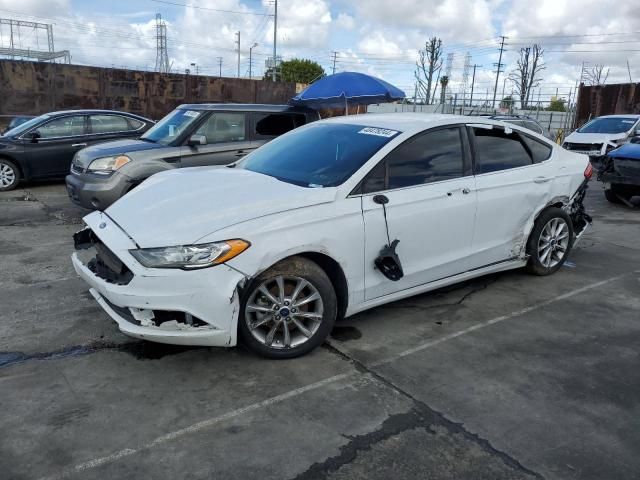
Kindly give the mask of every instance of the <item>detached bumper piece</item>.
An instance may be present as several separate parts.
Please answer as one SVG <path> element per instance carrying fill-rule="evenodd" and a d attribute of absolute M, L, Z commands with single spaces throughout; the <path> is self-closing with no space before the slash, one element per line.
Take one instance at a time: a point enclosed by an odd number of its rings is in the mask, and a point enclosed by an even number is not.
<path fill-rule="evenodd" d="M 569 215 L 573 224 L 575 237 L 573 243 L 574 247 L 592 223 L 592 217 L 586 213 L 585 208 L 583 203 L 588 185 L 589 179 L 585 179 L 573 196 L 570 205 Z"/>

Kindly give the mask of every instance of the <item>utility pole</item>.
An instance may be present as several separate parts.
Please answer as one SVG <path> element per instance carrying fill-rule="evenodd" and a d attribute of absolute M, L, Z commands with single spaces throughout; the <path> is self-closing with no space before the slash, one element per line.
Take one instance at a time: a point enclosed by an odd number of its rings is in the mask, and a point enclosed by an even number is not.
<path fill-rule="evenodd" d="M 240 40 L 241 42 L 240 36 L 241 34 L 239 30 L 236 34 L 237 39 L 235 43 L 237 44 L 237 77 L 240 78 L 240 49 L 241 45 Z"/>
<path fill-rule="evenodd" d="M 492 108 L 495 108 L 495 102 L 499 77 L 503 65 L 501 61 L 504 49 L 505 41 L 508 37 L 500 36 L 501 40 L 500 51 L 499 56 L 499 60 L 497 64 L 493 64 L 497 67 L 495 84 L 494 89 L 493 95 Z"/>
<path fill-rule="evenodd" d="M 222 64 L 223 58 L 221 57 L 216 57 L 218 58 L 219 72 L 219 76 L 221 79 L 222 75 Z"/>
<path fill-rule="evenodd" d="M 333 63 L 332 74 L 335 74 L 336 67 L 336 63 L 337 51 L 333 51 Z"/>
<path fill-rule="evenodd" d="M 252 77 L 252 49 L 258 46 L 258 43 L 255 43 L 250 47 L 249 52 L 249 79 L 253 78 Z"/>
<path fill-rule="evenodd" d="M 278 5 L 278 0 L 275 0 L 274 11 L 274 29 L 273 52 L 273 56 L 272 77 L 272 81 L 276 82 L 277 54 L 277 27 Z"/>
<path fill-rule="evenodd" d="M 633 83 L 631 74 L 630 67 L 628 59 L 627 58 L 626 64 L 627 62 L 627 66 L 629 78 L 630 83 Z"/>
<path fill-rule="evenodd" d="M 473 70 L 471 88 L 471 92 L 470 96 L 469 105 L 472 106 L 473 95 L 474 91 L 475 78 L 476 70 L 477 67 L 481 67 L 481 65 L 474 64 L 473 66 Z"/>

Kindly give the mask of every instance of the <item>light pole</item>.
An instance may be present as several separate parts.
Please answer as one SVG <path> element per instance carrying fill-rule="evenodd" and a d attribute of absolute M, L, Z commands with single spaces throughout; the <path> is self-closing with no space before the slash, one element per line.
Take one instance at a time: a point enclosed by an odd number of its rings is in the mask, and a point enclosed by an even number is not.
<path fill-rule="evenodd" d="M 253 78 L 252 77 L 252 49 L 258 46 L 258 43 L 254 43 L 249 49 L 249 79 Z"/>
<path fill-rule="evenodd" d="M 197 63 L 190 63 L 191 67 L 193 67 L 193 72 L 194 70 L 196 75 L 200 74 L 199 73 L 199 70 L 196 64 Z"/>

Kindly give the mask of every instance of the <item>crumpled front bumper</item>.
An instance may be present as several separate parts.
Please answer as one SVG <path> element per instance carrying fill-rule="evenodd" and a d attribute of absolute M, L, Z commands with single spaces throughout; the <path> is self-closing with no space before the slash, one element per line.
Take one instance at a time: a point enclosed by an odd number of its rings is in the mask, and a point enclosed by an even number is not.
<path fill-rule="evenodd" d="M 76 252 L 72 256 L 72 263 L 77 274 L 89 285 L 91 294 L 110 317 L 117 322 L 120 330 L 129 336 L 162 343 L 189 345 L 222 346 L 235 346 L 237 339 L 237 319 L 239 310 L 238 285 L 242 284 L 244 277 L 241 273 L 224 265 L 204 269 L 187 271 L 176 269 L 148 269 L 139 264 L 130 254 L 128 250 L 136 247 L 132 240 L 103 212 L 94 212 L 83 219 L 94 233 L 133 273 L 133 278 L 125 285 L 119 285 L 101 278 L 92 271 Z M 156 324 L 153 320 L 146 319 L 154 311 L 187 313 L 205 323 L 199 326 L 173 321 Z"/>

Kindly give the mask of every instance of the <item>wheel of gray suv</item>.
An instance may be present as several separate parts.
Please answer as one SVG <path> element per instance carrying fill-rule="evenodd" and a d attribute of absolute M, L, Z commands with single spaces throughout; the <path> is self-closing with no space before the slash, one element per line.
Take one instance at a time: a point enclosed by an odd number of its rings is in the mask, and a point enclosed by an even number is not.
<path fill-rule="evenodd" d="M 337 301 L 335 292 L 331 282 L 327 275 L 316 263 L 301 257 L 293 257 L 277 264 L 254 279 L 244 292 L 238 324 L 239 335 L 243 342 L 253 351 L 269 358 L 292 358 L 305 354 L 320 345 L 330 333 L 337 315 Z"/>
<path fill-rule="evenodd" d="M 529 272 L 538 275 L 548 275 L 557 271 L 566 260 L 571 249 L 574 235 L 572 222 L 568 214 L 560 208 L 552 207 L 542 212 L 535 223 L 527 244 L 527 251 L 529 258 L 527 268 Z"/>
<path fill-rule="evenodd" d="M 17 185 L 19 181 L 19 171 L 16 165 L 11 161 L 0 157 L 0 191 L 6 191 L 13 190 Z"/>

